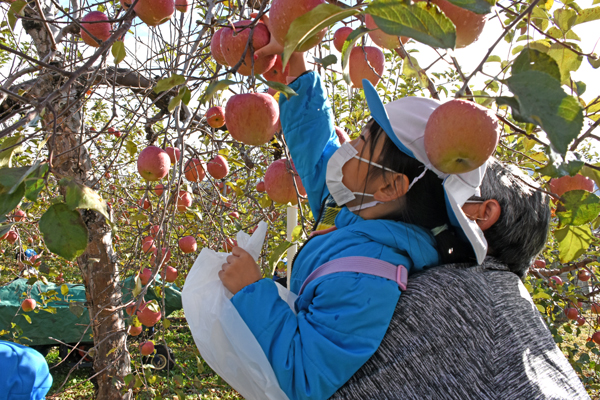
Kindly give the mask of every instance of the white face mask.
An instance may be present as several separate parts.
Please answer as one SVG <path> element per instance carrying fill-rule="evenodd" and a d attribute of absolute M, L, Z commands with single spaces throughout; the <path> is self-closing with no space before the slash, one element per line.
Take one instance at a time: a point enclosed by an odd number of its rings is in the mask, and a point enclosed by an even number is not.
<path fill-rule="evenodd" d="M 358 156 L 358 151 L 350 142 L 346 142 L 333 154 L 328 162 L 326 172 L 326 184 L 332 196 L 337 204 L 341 206 L 355 199 L 356 195 L 373 197 L 373 194 L 357 192 L 353 192 L 344 185 L 342 181 L 343 177 L 343 173 L 342 168 L 350 159 L 355 158 L 371 165 L 385 170 L 396 174 L 396 172 L 381 165 L 365 159 Z M 353 207 L 347 207 L 351 211 L 356 211 L 372 207 L 382 203 L 384 203 L 376 200 Z"/>

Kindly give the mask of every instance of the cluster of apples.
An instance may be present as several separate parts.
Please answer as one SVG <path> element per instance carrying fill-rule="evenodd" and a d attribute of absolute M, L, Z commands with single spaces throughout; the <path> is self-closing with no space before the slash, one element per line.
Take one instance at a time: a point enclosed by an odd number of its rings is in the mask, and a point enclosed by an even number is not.
<path fill-rule="evenodd" d="M 190 10 L 192 4 L 191 0 L 139 0 L 134 6 L 135 13 L 147 26 L 157 26 L 170 20 L 176 10 L 185 13 Z M 85 29 L 81 29 L 80 34 L 83 41 L 90 46 L 95 47 L 99 47 L 101 42 L 105 41 L 111 36 L 112 26 L 107 15 L 103 12 L 99 11 L 93 11 L 86 14 L 81 21 L 81 26 Z M 121 0 L 122 7 L 127 10 L 136 1 L 132 0 Z M 96 40 L 100 40 L 100 43 Z"/>
<path fill-rule="evenodd" d="M 168 147 L 164 150 L 156 146 L 147 146 L 139 155 L 137 161 L 138 172 L 142 177 L 148 181 L 158 181 L 168 175 L 171 165 L 176 165 L 181 159 L 180 149 Z M 184 167 L 184 172 L 185 178 L 191 182 L 200 182 L 206 177 L 206 171 L 215 179 L 222 179 L 228 175 L 229 171 L 229 166 L 227 160 L 221 155 L 217 155 L 207 163 L 197 158 L 190 158 L 186 163 Z M 177 196 L 176 202 L 176 206 L 179 212 L 185 212 L 191 205 L 193 201 L 191 194 L 184 190 L 180 190 Z M 155 194 L 161 197 L 166 187 L 162 184 L 157 184 L 154 189 Z M 151 205 L 147 199 L 142 199 L 139 204 L 145 209 L 148 209 Z"/>

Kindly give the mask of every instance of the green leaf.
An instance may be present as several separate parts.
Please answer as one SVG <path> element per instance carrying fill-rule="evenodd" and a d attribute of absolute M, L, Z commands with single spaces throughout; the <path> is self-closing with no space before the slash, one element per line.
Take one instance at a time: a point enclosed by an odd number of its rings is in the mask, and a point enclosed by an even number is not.
<path fill-rule="evenodd" d="M 479 14 L 487 14 L 491 12 L 492 8 L 495 4 L 495 0 L 447 0 L 451 3 L 459 7 L 473 12 Z"/>
<path fill-rule="evenodd" d="M 132 294 L 134 297 L 134 298 L 138 296 L 141 293 L 143 285 L 142 284 L 141 279 L 139 276 L 139 274 L 136 274 L 134 279 L 135 285 L 134 289 L 132 290 Z"/>
<path fill-rule="evenodd" d="M 583 23 L 600 19 L 600 7 L 594 7 L 596 8 L 591 8 L 583 10 L 577 17 L 576 22 L 575 20 L 575 25 Z"/>
<path fill-rule="evenodd" d="M 130 140 L 128 140 L 125 145 L 126 150 L 132 158 L 133 157 L 137 154 L 138 149 L 136 144 L 134 141 Z"/>
<path fill-rule="evenodd" d="M 418 41 L 436 48 L 454 48 L 456 41 L 456 31 L 455 26 L 452 22 L 436 5 L 428 3 L 424 1 L 413 4 L 406 3 L 395 0 L 375 0 L 366 8 L 365 12 L 372 15 L 377 26 L 385 33 L 396 36 L 404 36 L 412 38 Z"/>
<path fill-rule="evenodd" d="M 67 204 L 63 203 L 59 203 L 51 206 L 42 216 L 39 222 L 39 228 L 43 235 L 45 243 L 50 251 L 68 260 L 72 260 L 81 255 L 85 251 L 88 241 L 88 230 L 78 211 L 71 210 Z"/>
<path fill-rule="evenodd" d="M 14 210 L 21 201 L 25 193 L 25 184 L 21 183 L 13 193 L 9 193 L 9 188 L 3 187 L 5 186 L 0 186 L 0 215 L 4 215 L 13 210 Z"/>
<path fill-rule="evenodd" d="M 30 325 L 32 322 L 31 318 L 30 316 L 26 314 L 22 314 L 23 316 Z"/>
<path fill-rule="evenodd" d="M 48 163 L 43 163 L 25 179 L 25 183 L 26 187 L 25 197 L 30 201 L 35 202 L 39 194 L 44 187 L 45 183 L 44 178 L 49 169 Z"/>
<path fill-rule="evenodd" d="M 417 79 L 419 83 L 422 88 L 427 88 L 429 83 L 426 73 L 420 66 L 415 58 L 411 56 L 408 56 L 403 65 L 402 74 L 408 77 L 412 77 Z"/>
<path fill-rule="evenodd" d="M 184 84 L 186 80 L 184 76 L 173 74 L 172 76 L 159 80 L 154 88 L 154 93 L 160 93 L 164 91 L 167 91 L 177 86 Z"/>
<path fill-rule="evenodd" d="M 566 32 L 570 30 L 573 25 L 574 25 L 577 18 L 577 14 L 575 10 L 569 9 L 556 9 L 554 12 L 554 20 L 556 24 L 562 32 Z"/>
<path fill-rule="evenodd" d="M 501 63 L 502 61 L 501 57 L 496 55 L 490 55 L 486 61 L 487 62 L 497 62 Z"/>
<path fill-rule="evenodd" d="M 589 167 L 588 166 L 584 166 L 581 170 L 581 174 L 586 177 L 593 180 L 598 187 L 600 187 L 600 171 L 597 170 Z M 0 233 L 0 237 L 2 235 L 1 231 Z M 600 165 L 596 165 L 596 166 L 600 166 Z"/>
<path fill-rule="evenodd" d="M 64 284 L 62 286 L 61 284 L 60 290 L 62 295 L 65 296 L 69 293 L 69 289 L 68 285 Z"/>
<path fill-rule="evenodd" d="M 12 30 L 14 30 L 17 20 L 17 15 L 23 16 L 23 10 L 27 3 L 26 1 L 22 0 L 17 0 L 12 3 L 7 14 L 8 15 L 8 19 L 9 25 Z"/>
<path fill-rule="evenodd" d="M 570 71 L 577 71 L 582 63 L 583 57 L 564 46 L 557 43 L 553 43 L 548 50 L 548 54 L 555 59 L 561 72 L 561 84 L 570 84 Z M 567 44 L 578 51 L 581 51 L 578 45 L 567 41 Z"/>
<path fill-rule="evenodd" d="M 591 56 L 587 56 L 587 59 L 590 65 L 595 69 L 599 68 L 600 66 L 600 59 L 594 52 Z M 592 56 L 593 56 L 597 58 L 592 58 Z"/>
<path fill-rule="evenodd" d="M 217 91 L 223 90 L 233 84 L 236 84 L 237 82 L 230 80 L 222 80 L 220 81 L 214 81 L 210 83 L 206 91 L 200 101 L 200 103 L 204 104 L 212 99 L 212 98 Z"/>
<path fill-rule="evenodd" d="M 285 241 L 279 245 L 273 250 L 268 262 L 271 270 L 273 269 L 275 265 L 279 262 L 286 250 L 293 245 L 293 243 L 286 241 Z"/>
<path fill-rule="evenodd" d="M 537 71 L 544 72 L 555 78 L 559 83 L 561 78 L 561 73 L 557 63 L 551 56 L 535 49 L 525 48 L 515 60 L 511 68 L 511 74 L 515 75 L 521 72 L 530 71 Z"/>
<path fill-rule="evenodd" d="M 6 138 L 2 143 L 0 147 L 0 168 L 8 167 L 12 166 L 11 160 L 14 153 L 23 151 L 23 145 L 14 146 L 23 140 L 23 138 L 20 134 L 15 136 Z"/>
<path fill-rule="evenodd" d="M 551 300 L 552 298 L 549 294 L 543 291 L 539 291 L 532 296 L 533 299 L 546 299 Z"/>
<path fill-rule="evenodd" d="M 555 238 L 558 241 L 559 257 L 561 263 L 566 263 L 576 259 L 585 253 L 593 241 L 593 237 L 589 225 L 583 225 L 581 226 L 567 226 L 554 232 Z"/>
<path fill-rule="evenodd" d="M 323 68 L 327 68 L 328 66 L 336 64 L 338 60 L 336 55 L 332 54 L 330 54 L 322 59 L 315 57 L 313 57 L 316 63 L 317 63 L 321 64 Z"/>
<path fill-rule="evenodd" d="M 87 209 L 96 211 L 103 215 L 110 224 L 110 217 L 108 212 L 108 208 L 106 203 L 97 192 L 87 186 L 78 184 L 74 181 L 69 179 L 68 183 L 66 187 L 65 201 L 71 210 L 82 209 Z"/>
<path fill-rule="evenodd" d="M 566 175 L 573 176 L 579 172 L 585 164 L 576 153 L 569 153 L 567 162 L 559 153 L 553 152 L 551 148 L 547 150 L 549 163 L 547 165 L 536 170 L 538 173 L 555 178 L 561 177 Z"/>
<path fill-rule="evenodd" d="M 70 303 L 69 304 L 69 311 L 74 314 L 77 318 L 80 318 L 83 314 L 86 309 L 81 302 L 72 302 Z"/>
<path fill-rule="evenodd" d="M 577 95 L 580 96 L 584 93 L 586 92 L 587 86 L 584 81 L 576 81 L 578 82 L 574 82 Z"/>
<path fill-rule="evenodd" d="M 565 193 L 561 198 L 561 202 L 557 207 L 556 213 L 562 225 L 566 225 L 577 226 L 589 223 L 595 219 L 600 213 L 600 198 L 594 194 L 583 190 L 573 190 Z"/>
<path fill-rule="evenodd" d="M 169 103 L 168 108 L 169 112 L 173 112 L 173 110 L 183 101 L 186 106 L 189 102 L 191 98 L 191 93 L 187 86 L 183 86 L 179 91 L 178 95 L 173 98 Z"/>
<path fill-rule="evenodd" d="M 342 52 L 342 67 L 343 77 L 345 81 L 348 85 L 352 84 L 349 74 L 349 60 L 351 52 L 356 42 L 363 36 L 371 30 L 364 27 L 359 27 L 351 32 L 346 39 L 343 45 Z"/>
<path fill-rule="evenodd" d="M 285 38 L 284 51 L 282 57 L 283 69 L 285 69 L 290 57 L 295 50 L 311 40 L 325 28 L 348 17 L 358 14 L 360 10 L 353 8 L 343 9 L 334 5 L 325 3 L 319 5 L 303 15 L 297 18 L 292 22 Z"/>
<path fill-rule="evenodd" d="M 506 80 L 506 84 L 515 96 L 519 104 L 518 114 L 528 122 L 539 125 L 547 134 L 552 145 L 558 153 L 565 155 L 569 145 L 580 133 L 583 125 L 583 111 L 579 102 L 573 97 L 566 94 L 558 81 L 546 73 L 538 71 L 525 71 L 512 76 Z"/>
<path fill-rule="evenodd" d="M 126 58 L 126 53 L 125 46 L 123 41 L 118 40 L 113 43 L 111 50 L 111 52 L 114 58 L 114 62 L 116 66 L 118 64 Z"/>
<path fill-rule="evenodd" d="M 299 95 L 295 92 L 295 91 L 288 86 L 282 83 L 273 81 L 268 81 L 264 79 L 259 75 L 256 75 L 256 79 L 260 80 L 262 82 L 269 87 L 277 91 L 282 93 L 288 99 L 291 97 Z"/>
<path fill-rule="evenodd" d="M 4 224 L 0 225 L 0 237 L 3 236 L 11 230 L 14 223 L 7 223 L 9 224 Z"/>

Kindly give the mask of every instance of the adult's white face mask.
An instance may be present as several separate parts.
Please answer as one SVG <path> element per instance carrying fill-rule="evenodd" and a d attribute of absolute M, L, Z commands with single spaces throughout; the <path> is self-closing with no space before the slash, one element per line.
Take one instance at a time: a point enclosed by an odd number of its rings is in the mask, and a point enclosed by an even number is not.
<path fill-rule="evenodd" d="M 365 159 L 358 156 L 358 151 L 350 142 L 346 142 L 333 154 L 327 164 L 326 177 L 326 184 L 332 196 L 338 205 L 342 206 L 355 199 L 357 195 L 371 197 L 375 195 L 359 192 L 353 192 L 344 185 L 342 181 L 343 177 L 343 173 L 342 168 L 350 159 L 354 158 L 390 172 L 395 173 L 395 171 L 381 165 Z M 383 202 L 374 200 L 370 202 L 361 204 L 353 207 L 347 207 L 351 211 L 361 210 L 375 206 Z"/>

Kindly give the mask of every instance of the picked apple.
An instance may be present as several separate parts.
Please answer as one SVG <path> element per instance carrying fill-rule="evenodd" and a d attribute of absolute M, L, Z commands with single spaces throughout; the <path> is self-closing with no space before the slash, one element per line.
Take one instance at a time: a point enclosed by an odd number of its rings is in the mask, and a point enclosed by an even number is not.
<path fill-rule="evenodd" d="M 438 170 L 447 174 L 456 174 L 468 172 L 476 169 L 483 165 L 494 152 L 498 144 L 501 127 L 495 114 L 490 110 L 476 103 L 460 99 L 455 99 L 438 106 L 430 116 L 426 125 L 424 135 L 424 147 L 430 162 Z"/>
<path fill-rule="evenodd" d="M 273 162 L 266 170 L 264 178 L 265 188 L 268 196 L 275 202 L 286 204 L 286 203 L 297 204 L 298 200 L 294 183 L 294 179 L 298 188 L 298 192 L 303 196 L 306 196 L 306 192 L 298 175 L 293 165 L 286 159 L 280 159 Z"/>

